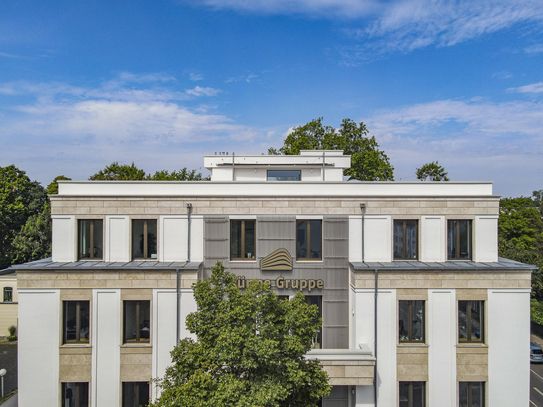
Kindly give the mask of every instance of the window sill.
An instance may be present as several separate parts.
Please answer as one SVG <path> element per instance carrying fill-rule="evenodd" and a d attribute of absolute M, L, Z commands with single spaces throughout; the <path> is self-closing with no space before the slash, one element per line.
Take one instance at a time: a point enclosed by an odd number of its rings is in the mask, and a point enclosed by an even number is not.
<path fill-rule="evenodd" d="M 89 343 L 65 343 L 60 345 L 61 348 L 90 348 L 93 346 Z"/>
<path fill-rule="evenodd" d="M 323 259 L 296 259 L 296 262 L 306 263 L 307 262 L 314 262 L 312 263 L 318 262 L 322 263 L 323 261 Z"/>
<path fill-rule="evenodd" d="M 255 259 L 251 258 L 252 259 L 231 259 L 230 262 L 242 262 L 240 263 L 249 262 L 255 262 L 257 261 L 255 257 Z"/>
<path fill-rule="evenodd" d="M 468 347 L 477 348 L 488 348 L 488 345 L 484 343 L 467 343 L 461 342 L 463 343 L 457 343 L 457 347 L 461 347 L 470 348 Z"/>
<path fill-rule="evenodd" d="M 149 342 L 142 342 L 138 343 L 125 343 L 121 344 L 121 348 L 143 348 L 152 347 L 152 344 Z"/>
<path fill-rule="evenodd" d="M 400 347 L 413 347 L 424 348 L 428 348 L 429 346 L 428 344 L 424 343 L 405 342 L 399 342 L 397 345 Z"/>

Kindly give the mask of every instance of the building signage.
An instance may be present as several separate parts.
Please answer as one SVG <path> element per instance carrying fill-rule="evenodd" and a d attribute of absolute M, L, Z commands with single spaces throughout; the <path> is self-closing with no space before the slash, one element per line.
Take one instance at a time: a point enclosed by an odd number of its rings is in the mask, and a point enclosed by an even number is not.
<path fill-rule="evenodd" d="M 262 259 L 260 262 L 260 271 L 292 271 L 293 267 L 293 262 L 292 257 L 288 251 L 284 248 L 280 248 Z"/>
<path fill-rule="evenodd" d="M 306 290 L 309 292 L 314 289 L 324 289 L 324 281 L 321 279 L 286 279 L 281 276 L 274 280 L 268 279 L 254 279 L 255 280 L 263 282 L 268 284 L 276 289 L 293 289 L 302 291 Z M 253 280 L 253 279 L 247 279 L 243 276 L 237 276 L 237 283 L 239 288 L 243 289 L 247 288 L 248 283 Z"/>

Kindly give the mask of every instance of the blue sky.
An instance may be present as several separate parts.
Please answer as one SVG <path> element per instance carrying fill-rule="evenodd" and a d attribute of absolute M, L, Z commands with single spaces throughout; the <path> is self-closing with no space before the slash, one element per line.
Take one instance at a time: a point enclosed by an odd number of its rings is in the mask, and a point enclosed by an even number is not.
<path fill-rule="evenodd" d="M 494 180 L 494 193 L 506 196 L 531 195 L 532 191 L 543 187 L 543 2 L 527 0 L 487 1 L 407 0 L 255 0 L 75 1 L 1 1 L 0 6 L 0 166 L 14 164 L 45 185 L 60 173 L 74 179 L 85 179 L 113 161 L 132 163 L 150 173 L 161 169 L 198 168 L 203 165 L 203 155 L 221 151 L 258 155 L 271 146 L 279 148 L 290 129 L 322 116 L 325 124 L 338 127 L 344 117 L 364 122 L 390 158 L 397 180 L 416 180 L 415 168 L 437 159 L 454 181 Z"/>

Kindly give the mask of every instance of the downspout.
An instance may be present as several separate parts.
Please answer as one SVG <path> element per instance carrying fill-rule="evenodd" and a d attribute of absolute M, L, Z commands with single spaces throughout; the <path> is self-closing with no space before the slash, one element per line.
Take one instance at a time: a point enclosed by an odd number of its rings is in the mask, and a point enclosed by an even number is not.
<path fill-rule="evenodd" d="M 233 152 L 233 154 L 232 159 L 233 157 L 232 166 L 232 181 L 235 181 L 235 152 Z M 188 208 L 188 203 L 187 206 Z"/>
<path fill-rule="evenodd" d="M 180 279 L 179 270 L 177 267 L 176 272 L 176 296 L 177 300 L 176 313 L 176 344 L 178 344 L 180 339 Z M 186 207 L 187 207 L 188 227 L 187 250 L 187 263 L 189 263 L 191 254 L 190 250 L 191 242 L 191 220 L 190 216 L 191 214 L 192 204 L 187 202 Z"/>
<path fill-rule="evenodd" d="M 378 336 L 377 335 L 377 321 L 378 287 L 378 274 L 379 270 L 377 268 L 374 270 L 375 274 L 375 282 L 374 305 L 374 355 L 375 359 L 374 374 L 373 385 L 374 383 L 374 395 L 375 407 L 378 405 L 377 398 L 377 340 Z"/>
<path fill-rule="evenodd" d="M 325 151 L 323 151 L 323 155 L 322 176 L 322 181 L 325 181 Z"/>
<path fill-rule="evenodd" d="M 360 207 L 362 214 L 362 226 L 361 243 L 362 241 L 361 250 L 362 248 L 361 252 L 362 262 L 366 261 L 365 260 L 364 249 L 364 238 L 365 218 L 365 214 L 366 206 L 363 202 L 362 204 L 361 202 Z"/>

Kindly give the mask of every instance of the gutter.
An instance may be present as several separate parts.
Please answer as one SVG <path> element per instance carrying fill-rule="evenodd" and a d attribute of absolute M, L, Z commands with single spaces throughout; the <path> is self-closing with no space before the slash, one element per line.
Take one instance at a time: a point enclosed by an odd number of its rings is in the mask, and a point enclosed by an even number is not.
<path fill-rule="evenodd" d="M 180 336 L 180 281 L 179 268 L 176 268 L 176 300 L 177 298 L 176 307 L 176 345 L 179 344 Z M 190 218 L 192 206 L 191 202 L 186 204 L 187 209 L 188 229 L 187 227 L 188 232 L 187 243 L 187 264 L 190 263 L 191 253 L 190 246 L 191 248 L 191 216 Z"/>

